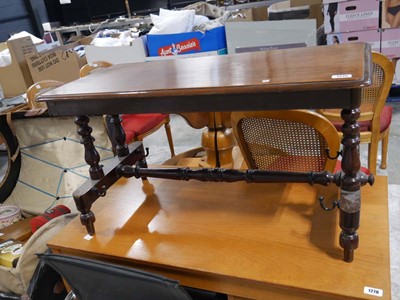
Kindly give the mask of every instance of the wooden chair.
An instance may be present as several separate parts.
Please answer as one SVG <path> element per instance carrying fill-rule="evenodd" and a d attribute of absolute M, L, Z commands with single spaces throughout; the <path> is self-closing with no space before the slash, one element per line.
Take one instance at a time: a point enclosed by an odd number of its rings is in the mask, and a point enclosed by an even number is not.
<path fill-rule="evenodd" d="M 362 89 L 362 100 L 360 108 L 361 113 L 358 121 L 360 128 L 360 133 L 361 143 L 368 143 L 368 168 L 371 173 L 376 174 L 376 168 L 378 147 L 379 141 L 382 141 L 382 158 L 380 168 L 385 170 L 387 163 L 387 153 L 388 147 L 390 126 L 392 117 L 392 106 L 384 106 L 390 90 L 394 73 L 394 65 L 387 57 L 379 53 L 372 52 L 372 57 L 373 67 L 372 84 Z M 340 115 L 341 109 L 325 109 L 317 111 L 330 120 L 336 128 L 341 139 L 342 137 L 342 129 L 343 121 Z"/>
<path fill-rule="evenodd" d="M 168 114 L 125 114 L 121 115 L 122 119 L 122 126 L 124 129 L 126 136 L 126 142 L 127 144 L 131 143 L 135 141 L 142 141 L 147 136 L 155 132 L 164 125 L 168 141 L 171 154 L 171 157 L 175 156 L 173 141 L 170 126 L 170 119 Z M 112 64 L 104 61 L 96 61 L 91 64 L 87 64 L 83 66 L 80 70 L 80 78 L 88 75 L 94 71 L 112 66 Z"/>
<path fill-rule="evenodd" d="M 325 153 L 328 148 L 331 156 L 335 157 L 340 146 L 340 142 L 335 127 L 324 117 L 314 112 L 306 110 L 280 110 L 278 111 L 233 112 L 231 115 L 231 122 L 234 133 L 247 166 L 254 169 L 263 169 L 273 171 L 306 172 L 327 170 L 333 172 L 336 165 L 336 159 L 329 159 Z"/>
<path fill-rule="evenodd" d="M 28 102 L 29 109 L 33 110 L 34 109 L 47 108 L 47 106 L 44 102 L 40 103 L 41 102 L 36 102 L 36 99 L 39 94 L 43 93 L 52 89 L 60 86 L 64 84 L 63 82 L 54 80 L 43 80 L 36 83 L 35 83 L 28 88 L 26 93 Z"/>
<path fill-rule="evenodd" d="M 106 68 L 112 66 L 112 64 L 108 62 L 104 61 L 97 61 L 90 64 L 85 64 L 80 70 L 80 77 L 84 77 L 97 70 L 102 68 Z"/>

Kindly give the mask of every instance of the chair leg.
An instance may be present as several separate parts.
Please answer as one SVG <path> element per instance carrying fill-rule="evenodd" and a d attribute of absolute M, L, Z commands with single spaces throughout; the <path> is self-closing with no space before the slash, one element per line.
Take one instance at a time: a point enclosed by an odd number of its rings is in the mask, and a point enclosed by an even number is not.
<path fill-rule="evenodd" d="M 371 173 L 375 175 L 376 175 L 377 155 L 378 147 L 378 142 L 376 141 L 370 141 L 372 142 L 368 144 L 368 168 L 370 172 Z"/>
<path fill-rule="evenodd" d="M 170 149 L 171 155 L 171 157 L 173 157 L 175 156 L 174 147 L 172 136 L 172 134 L 170 126 L 170 120 L 169 115 L 166 119 L 166 121 L 165 125 L 164 125 L 168 141 Z"/>
<path fill-rule="evenodd" d="M 387 130 L 384 137 L 383 136 L 381 150 L 382 154 L 382 158 L 380 168 L 382 169 L 386 169 L 387 165 L 387 154 L 388 150 L 389 136 L 390 129 L 387 129 Z"/>
<path fill-rule="evenodd" d="M 133 139 L 133 141 L 138 141 L 143 142 L 143 138 L 139 136 L 135 136 Z M 147 181 L 147 177 L 141 177 L 142 181 Z"/>

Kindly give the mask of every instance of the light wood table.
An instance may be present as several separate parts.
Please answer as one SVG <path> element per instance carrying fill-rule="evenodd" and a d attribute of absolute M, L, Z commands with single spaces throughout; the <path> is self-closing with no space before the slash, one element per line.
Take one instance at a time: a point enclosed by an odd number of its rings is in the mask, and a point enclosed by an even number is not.
<path fill-rule="evenodd" d="M 106 196 L 92 206 L 98 218 L 96 233 L 91 240 L 85 240 L 86 231 L 77 218 L 47 243 L 54 252 L 98 259 L 160 273 L 180 281 L 182 285 L 226 293 L 235 297 L 255 299 L 390 299 L 390 287 L 387 177 L 378 177 L 373 188 L 367 186 L 362 189 L 363 205 L 360 230 L 363 246 L 359 248 L 357 259 L 351 264 L 342 261 L 338 237 L 338 213 L 328 213 L 321 210 L 316 199 L 320 194 L 331 200 L 337 198 L 337 188 L 333 186 L 316 188 L 306 184 L 271 184 L 221 183 L 183 182 L 151 178 L 147 181 L 122 179 L 111 188 Z M 378 298 L 364 294 L 365 286 L 383 290 L 383 298 Z"/>

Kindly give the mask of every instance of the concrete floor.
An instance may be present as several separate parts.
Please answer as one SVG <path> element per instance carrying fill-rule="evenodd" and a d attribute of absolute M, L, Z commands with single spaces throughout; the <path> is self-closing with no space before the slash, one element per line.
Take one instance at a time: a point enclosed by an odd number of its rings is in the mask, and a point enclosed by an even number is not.
<path fill-rule="evenodd" d="M 389 184 L 400 184 L 400 162 L 399 155 L 398 151 L 400 150 L 400 102 L 389 103 L 389 105 L 393 106 L 394 112 L 392 121 L 391 125 L 389 142 L 388 159 L 387 170 L 388 174 Z"/>

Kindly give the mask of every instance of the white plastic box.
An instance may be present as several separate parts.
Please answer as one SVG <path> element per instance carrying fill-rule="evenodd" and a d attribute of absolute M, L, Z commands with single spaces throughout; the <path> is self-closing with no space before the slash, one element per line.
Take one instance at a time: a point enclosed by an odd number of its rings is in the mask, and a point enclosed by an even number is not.
<path fill-rule="evenodd" d="M 113 64 L 133 63 L 140 62 L 144 62 L 147 56 L 147 50 L 146 41 L 145 37 L 141 37 L 132 41 L 131 45 L 127 46 L 111 46 L 103 47 L 91 45 L 85 45 L 85 53 L 87 62 L 91 64 L 95 61 L 106 61 Z"/>
<path fill-rule="evenodd" d="M 226 28 L 226 34 L 228 53 L 229 54 L 244 52 L 244 50 L 255 51 L 257 47 L 260 50 L 268 50 L 304 46 L 316 46 L 316 19 L 304 19 L 302 20 L 266 21 L 246 22 L 228 22 L 225 24 Z"/>

